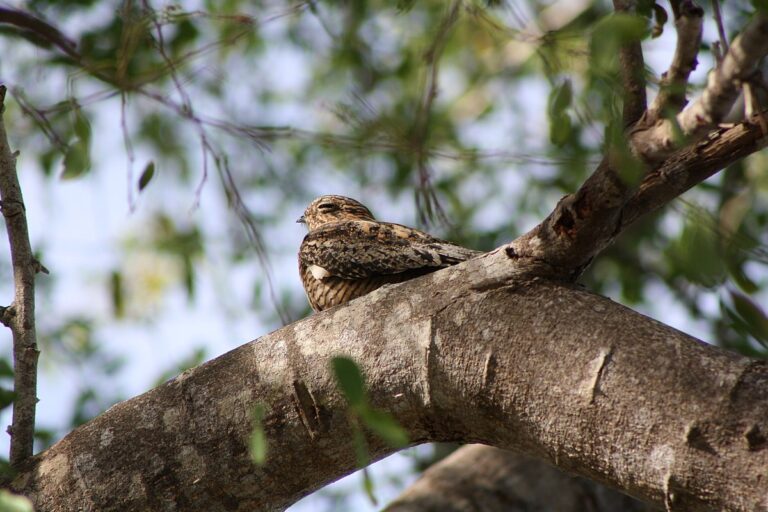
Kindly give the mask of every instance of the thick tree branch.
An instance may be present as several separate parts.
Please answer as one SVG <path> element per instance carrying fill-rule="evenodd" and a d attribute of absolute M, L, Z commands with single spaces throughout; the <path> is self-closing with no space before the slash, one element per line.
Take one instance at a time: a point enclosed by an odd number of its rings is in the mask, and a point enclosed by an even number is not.
<path fill-rule="evenodd" d="M 675 26 L 677 33 L 676 49 L 669 70 L 663 75 L 660 86 L 660 90 L 646 114 L 649 124 L 654 123 L 664 116 L 664 112 L 673 113 L 679 113 L 687 103 L 685 95 L 689 76 L 698 64 L 697 59 L 702 37 L 703 17 L 704 11 L 692 1 L 685 0 L 680 3 L 675 13 Z"/>
<path fill-rule="evenodd" d="M 11 329 L 13 338 L 14 380 L 14 398 L 12 424 L 8 429 L 11 435 L 10 462 L 13 467 L 17 467 L 32 455 L 34 437 L 35 421 L 38 349 L 36 341 L 34 280 L 36 272 L 45 269 L 34 257 L 30 245 L 24 203 L 16 171 L 16 156 L 11 152 L 2 118 L 5 108 L 6 87 L 0 84 L 0 204 L 6 223 L 9 240 L 15 291 L 13 303 L 4 312 L 4 322 Z"/>
<path fill-rule="evenodd" d="M 512 452 L 482 445 L 466 445 L 428 469 L 417 481 L 394 502 L 385 508 L 385 512 L 424 512 L 431 511 L 452 512 L 511 512 L 537 510 L 555 510 L 560 512 L 603 511 L 641 512 L 653 510 L 650 506 L 589 480 L 568 475 L 544 462 Z"/>
<path fill-rule="evenodd" d="M 137 398 L 118 404 L 35 458 L 16 478 L 14 488 L 33 499 L 37 511 L 88 509 L 132 511 L 175 507 L 179 510 L 277 510 L 355 468 L 347 404 L 338 391 L 328 365 L 333 355 L 348 354 L 362 366 L 374 406 L 391 411 L 416 443 L 431 440 L 481 442 L 543 458 L 565 469 L 605 483 L 660 506 L 689 510 L 719 509 L 752 510 L 767 498 L 760 480 L 767 465 L 768 366 L 702 343 L 610 301 L 577 289 L 519 276 L 502 249 L 468 262 L 401 285 L 382 288 L 360 299 L 295 323 L 201 366 Z M 259 403 L 267 405 L 264 428 L 270 446 L 266 465 L 255 468 L 248 455 L 251 410 Z M 369 446 L 374 459 L 394 451 L 372 438 Z"/>
<path fill-rule="evenodd" d="M 721 64 L 709 74 L 707 86 L 701 96 L 692 104 L 673 119 L 660 119 L 649 126 L 641 123 L 631 132 L 630 143 L 634 153 L 644 160 L 650 163 L 662 161 L 684 142 L 700 139 L 721 122 L 729 111 L 738 96 L 743 82 L 750 78 L 759 62 L 768 52 L 768 16 L 758 11 L 754 18 L 733 42 L 727 52 Z"/>
<path fill-rule="evenodd" d="M 540 224 L 508 245 L 509 256 L 530 267 L 533 274 L 568 280 L 574 280 L 586 266 L 627 227 L 641 216 L 657 209 L 729 165 L 768 146 L 768 139 L 762 129 L 758 115 L 743 123 L 711 132 L 709 137 L 672 155 L 659 167 L 648 173 L 636 189 L 631 189 L 610 167 L 618 168 L 620 164 L 610 164 L 606 157 L 577 193 L 564 197 L 549 216 Z"/>
<path fill-rule="evenodd" d="M 524 265 L 530 265 L 532 274 L 574 281 L 594 257 L 614 239 L 620 219 L 621 208 L 629 197 L 630 188 L 615 171 L 618 166 L 609 155 L 603 159 L 595 171 L 576 193 L 564 197 L 549 216 L 540 224 L 508 245 L 507 250 L 509 256 Z"/>

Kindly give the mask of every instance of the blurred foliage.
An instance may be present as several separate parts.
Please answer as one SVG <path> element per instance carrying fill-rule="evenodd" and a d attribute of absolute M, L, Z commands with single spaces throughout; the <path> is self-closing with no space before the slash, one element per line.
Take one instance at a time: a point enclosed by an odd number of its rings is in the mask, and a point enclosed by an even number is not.
<path fill-rule="evenodd" d="M 260 402 L 254 409 L 252 413 L 252 422 L 253 424 L 249 447 L 252 460 L 257 465 L 263 465 L 266 460 L 268 452 L 268 445 L 265 431 L 263 425 L 263 421 L 266 410 L 266 406 Z"/>
<path fill-rule="evenodd" d="M 374 491 L 374 485 L 373 480 L 367 467 L 371 461 L 366 437 L 362 428 L 361 424 L 374 433 L 389 445 L 396 448 L 405 448 L 409 442 L 407 433 L 388 412 L 374 408 L 369 400 L 364 377 L 358 365 L 350 358 L 343 356 L 337 356 L 332 359 L 332 369 L 338 385 L 349 405 L 349 420 L 352 428 L 353 438 L 352 442 L 358 466 L 362 469 L 363 489 L 366 495 L 375 507 L 378 503 Z"/>
<path fill-rule="evenodd" d="M 147 1 L 32 0 L 25 6 L 75 43 L 76 55 L 7 26 L 0 34 L 4 57 L 0 69 L 16 103 L 9 102 L 9 130 L 25 158 L 36 158 L 41 177 L 52 182 L 127 182 L 125 208 L 141 216 L 136 230 L 116 234 L 115 256 L 107 269 L 94 269 L 108 304 L 73 312 L 51 298 L 39 328 L 43 351 L 51 366 L 78 368 L 72 424 L 80 424 L 121 397 L 119 390 L 100 387 L 120 372 L 124 362 L 104 351 L 99 340 L 105 324 L 151 322 L 165 312 L 164 305 L 179 293 L 206 315 L 256 316 L 268 329 L 310 313 L 294 269 L 298 236 L 293 221 L 311 198 L 325 192 L 357 196 L 382 218 L 422 226 L 464 245 L 488 251 L 539 223 L 562 196 L 573 191 L 590 175 L 606 146 L 624 152 L 621 119 L 622 92 L 617 73 L 617 48 L 625 40 L 639 40 L 664 57 L 643 69 L 653 90 L 669 62 L 675 36 L 668 8 L 643 0 L 639 16 L 614 15 L 607 2 L 536 2 L 412 0 L 397 1 L 183 1 L 161 7 Z M 736 164 L 686 195 L 684 201 L 640 220 L 598 258 L 582 278 L 586 286 L 679 325 L 694 324 L 714 343 L 757 357 L 766 357 L 768 182 L 766 154 L 762 152 Z M 735 33 L 753 8 L 747 1 L 723 5 L 728 34 Z M 160 381 L 201 360 L 207 351 L 183 352 Z M 717 35 L 706 33 L 699 62 L 706 69 L 712 61 L 709 44 Z M 55 296 L 68 281 L 51 278 L 43 294 Z M 204 286 L 215 289 L 216 300 L 200 305 Z M 638 177 L 636 163 L 628 159 L 625 171 L 629 180 Z M 45 445 L 62 431 L 40 438 Z"/>
<path fill-rule="evenodd" d="M 7 490 L 3 489 L 0 492 L 0 512 L 33 512 L 34 510 L 32 503 L 29 499 L 23 496 L 14 494 Z"/>
<path fill-rule="evenodd" d="M 373 407 L 369 401 L 363 375 L 358 365 L 352 359 L 342 356 L 332 358 L 333 373 L 344 396 L 349 404 L 351 412 L 355 417 L 355 427 L 357 418 L 368 428 L 391 446 L 399 448 L 405 447 L 409 443 L 406 431 L 388 414 Z M 367 452 L 364 443 L 360 453 Z M 367 455 L 361 457 L 367 461 Z"/>

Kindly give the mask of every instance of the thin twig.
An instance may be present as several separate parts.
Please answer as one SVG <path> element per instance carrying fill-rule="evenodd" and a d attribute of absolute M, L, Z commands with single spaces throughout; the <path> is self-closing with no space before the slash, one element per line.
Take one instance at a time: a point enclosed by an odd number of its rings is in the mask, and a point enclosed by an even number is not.
<path fill-rule="evenodd" d="M 56 47 L 61 51 L 75 60 L 79 60 L 79 54 L 76 48 L 75 42 L 68 38 L 60 31 L 56 28 L 43 20 L 23 11 L 10 8 L 0 8 L 0 24 L 9 24 L 30 32 L 34 34 L 47 43 Z"/>
<path fill-rule="evenodd" d="M 210 141 L 205 126 L 194 111 L 190 95 L 184 87 L 178 75 L 176 64 L 167 53 L 162 26 L 147 0 L 143 0 L 143 5 L 147 14 L 151 19 L 156 33 L 157 49 L 169 71 L 169 75 L 181 100 L 180 111 L 195 124 L 198 132 L 202 154 L 202 175 L 195 195 L 198 202 L 208 175 L 208 161 L 210 157 L 214 162 L 231 205 L 237 217 L 243 224 L 264 272 L 273 305 L 284 326 L 290 323 L 290 318 L 278 300 L 271 274 L 271 267 L 265 245 L 252 214 L 250 210 L 243 200 L 228 164 L 226 157 L 217 150 Z"/>
<path fill-rule="evenodd" d="M 431 112 L 434 101 L 438 94 L 439 63 L 450 33 L 458 19 L 462 0 L 454 0 L 441 22 L 432 44 L 425 53 L 425 59 L 427 63 L 427 72 L 422 97 L 415 117 L 414 144 L 417 155 L 417 164 L 419 179 L 417 189 L 417 205 L 423 223 L 435 214 L 441 222 L 447 222 L 447 218 L 444 213 L 436 194 L 431 185 L 431 176 L 426 149 L 428 145 Z"/>
<path fill-rule="evenodd" d="M 34 310 L 35 306 L 34 281 L 36 272 L 44 269 L 33 255 L 30 243 L 23 199 L 16 171 L 16 155 L 11 152 L 2 116 L 5 109 L 6 86 L 0 84 L 0 196 L 3 215 L 7 225 L 14 279 L 14 299 L 9 309 L 12 314 L 6 316 L 7 324 L 12 331 L 14 367 L 14 399 L 12 425 L 8 431 L 11 436 L 10 451 L 10 464 L 17 469 L 32 455 L 34 442 L 38 351 L 37 347 Z"/>
<path fill-rule="evenodd" d="M 717 26 L 719 39 L 721 50 L 725 53 L 728 49 L 728 44 L 721 12 L 719 0 L 712 0 L 713 14 L 715 21 Z"/>
<path fill-rule="evenodd" d="M 663 75 L 660 86 L 660 91 L 652 103 L 648 111 L 646 122 L 651 123 L 667 115 L 680 112 L 686 104 L 686 89 L 690 73 L 698 66 L 697 58 L 702 38 L 703 18 L 704 11 L 693 2 L 688 0 L 684 0 L 677 5 L 675 24 L 677 35 L 677 39 L 675 51 L 669 70 Z"/>

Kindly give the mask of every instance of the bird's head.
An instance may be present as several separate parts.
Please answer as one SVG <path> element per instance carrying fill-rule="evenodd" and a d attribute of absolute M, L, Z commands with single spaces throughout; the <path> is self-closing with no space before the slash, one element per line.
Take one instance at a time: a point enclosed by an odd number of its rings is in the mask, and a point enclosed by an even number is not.
<path fill-rule="evenodd" d="M 323 195 L 311 202 L 297 222 L 305 224 L 310 232 L 327 223 L 349 220 L 375 220 L 373 216 L 366 206 L 355 200 L 344 196 L 334 195 Z"/>

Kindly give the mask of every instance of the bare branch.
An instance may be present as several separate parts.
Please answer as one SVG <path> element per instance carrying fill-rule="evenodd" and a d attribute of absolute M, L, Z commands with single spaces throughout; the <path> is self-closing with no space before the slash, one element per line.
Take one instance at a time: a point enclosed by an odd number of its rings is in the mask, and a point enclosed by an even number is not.
<path fill-rule="evenodd" d="M 676 12 L 675 26 L 677 33 L 677 40 L 675 52 L 669 69 L 662 78 L 660 91 L 652 103 L 647 114 L 648 122 L 654 122 L 663 117 L 665 113 L 680 112 L 687 102 L 685 96 L 689 75 L 697 66 L 697 57 L 701 43 L 704 11 L 693 2 L 689 0 L 685 0 L 680 3 Z"/>
<path fill-rule="evenodd" d="M 758 114 L 749 121 L 730 128 L 723 128 L 710 134 L 709 138 L 695 145 L 685 148 L 667 159 L 661 167 L 647 174 L 634 192 L 611 168 L 620 165 L 605 158 L 577 193 L 564 197 L 549 216 L 535 228 L 510 243 L 506 249 L 511 257 L 532 266 L 537 274 L 574 281 L 587 265 L 629 225 L 640 217 L 664 205 L 727 166 L 768 146 L 768 138 L 762 128 L 762 116 Z"/>
<path fill-rule="evenodd" d="M 629 126 L 638 121 L 646 109 L 647 102 L 644 59 L 640 40 L 621 45 L 619 52 L 619 62 L 624 92 L 623 111 L 623 126 Z M 614 9 L 618 12 L 636 13 L 637 2 L 633 0 L 614 0 Z"/>
<path fill-rule="evenodd" d="M 2 116 L 5 109 L 6 86 L 0 84 L 0 196 L 3 215 L 7 226 L 14 280 L 15 295 L 11 308 L 13 314 L 6 318 L 13 337 L 14 379 L 14 391 L 16 395 L 13 406 L 12 426 L 8 428 L 11 435 L 10 462 L 14 468 L 20 467 L 32 454 L 34 441 L 38 352 L 36 340 L 35 317 L 35 295 L 34 284 L 36 272 L 45 270 L 33 255 L 29 239 L 24 202 L 16 171 L 16 155 L 11 152 Z"/>
<path fill-rule="evenodd" d="M 447 10 L 442 20 L 432 43 L 424 56 L 426 63 L 426 75 L 421 99 L 414 122 L 414 134 L 411 143 L 415 147 L 417 158 L 417 169 L 419 177 L 417 188 L 417 205 L 422 222 L 426 222 L 435 216 L 443 222 L 447 221 L 437 196 L 431 184 L 431 176 L 427 156 L 427 149 L 429 140 L 431 112 L 433 104 L 439 92 L 438 80 L 440 59 L 451 31 L 459 17 L 459 12 L 463 2 L 459 0 L 454 0 Z"/>
<path fill-rule="evenodd" d="M 720 48 L 723 52 L 727 51 L 729 46 L 728 44 L 721 12 L 719 0 L 712 0 L 713 15 L 718 31 L 719 42 Z"/>
<path fill-rule="evenodd" d="M 504 512 L 530 510 L 556 510 L 562 512 L 595 511 L 620 511 L 633 512 L 650 511 L 651 507 L 626 495 L 604 487 L 595 482 L 569 475 L 544 462 L 512 452 L 482 445 L 466 445 L 431 467 L 420 478 L 394 502 L 385 508 L 383 512 L 425 512 L 429 511 L 456 512 L 468 512 L 480 510 L 484 512 Z"/>
<path fill-rule="evenodd" d="M 721 65 L 710 72 L 706 89 L 694 103 L 677 115 L 674 120 L 666 119 L 660 120 L 651 126 L 639 126 L 631 133 L 630 142 L 634 153 L 649 163 L 660 162 L 670 155 L 682 142 L 696 140 L 702 137 L 724 119 L 738 96 L 743 82 L 750 78 L 759 62 L 768 52 L 768 16 L 759 11 L 740 35 L 735 39 L 725 55 Z"/>
<path fill-rule="evenodd" d="M 34 16 L 24 11 L 8 8 L 0 8 L 0 23 L 12 25 L 29 32 L 35 36 L 40 40 L 57 48 L 65 54 L 77 61 L 80 60 L 80 56 L 76 48 L 76 44 L 55 27 L 41 19 Z"/>
<path fill-rule="evenodd" d="M 623 210 L 621 224 L 622 230 L 641 216 L 657 209 L 727 166 L 768 146 L 768 138 L 762 128 L 761 115 L 757 114 L 749 121 L 730 128 L 723 128 L 711 133 L 709 137 L 695 145 L 686 148 L 668 158 L 663 165 L 646 176 Z"/>

